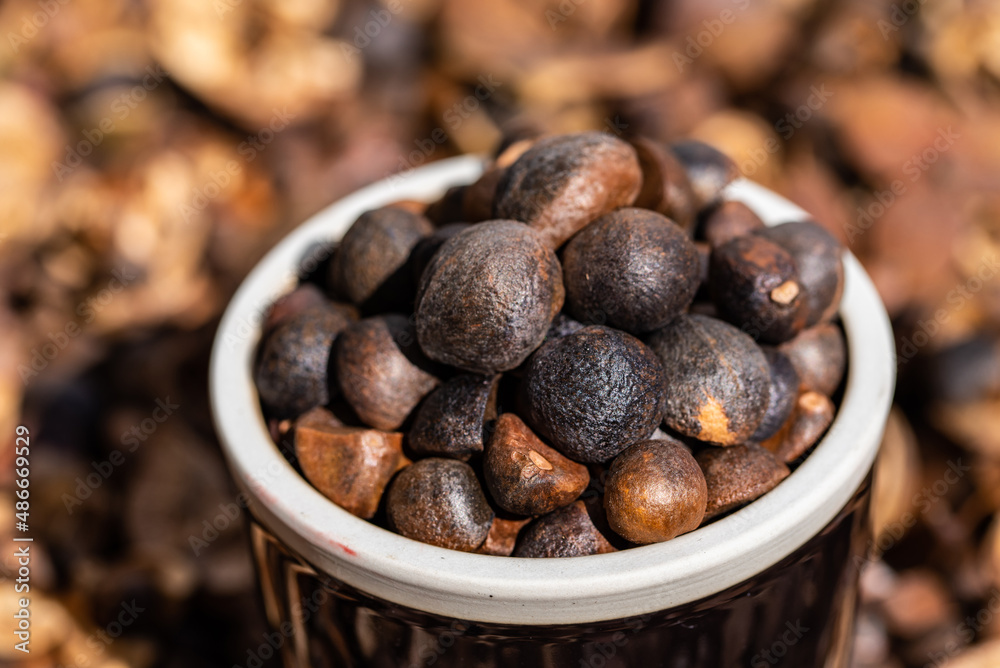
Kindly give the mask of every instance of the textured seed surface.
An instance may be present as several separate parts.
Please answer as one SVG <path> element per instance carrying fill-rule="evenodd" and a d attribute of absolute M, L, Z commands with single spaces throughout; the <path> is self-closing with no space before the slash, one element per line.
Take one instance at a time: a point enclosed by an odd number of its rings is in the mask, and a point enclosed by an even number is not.
<path fill-rule="evenodd" d="M 787 420 L 795 406 L 799 391 L 799 378 L 791 361 L 786 355 L 776 348 L 766 346 L 761 348 L 767 360 L 769 371 L 769 380 L 768 405 L 764 418 L 749 440 L 758 443 L 769 438 L 777 432 Z"/>
<path fill-rule="evenodd" d="M 833 324 L 825 323 L 804 330 L 796 337 L 780 346 L 780 350 L 787 355 L 798 373 L 802 390 L 811 390 L 830 396 L 836 391 L 843 377 L 846 367 L 846 346 L 841 329 Z"/>
<path fill-rule="evenodd" d="M 418 409 L 408 436 L 408 445 L 416 455 L 448 457 L 466 461 L 474 454 L 484 450 L 484 421 L 495 414 L 496 390 L 500 377 L 471 374 L 459 374 L 446 381 L 431 393 Z"/>
<path fill-rule="evenodd" d="M 349 512 L 368 520 L 375 514 L 386 486 L 403 461 L 402 446 L 402 434 L 362 428 L 338 426 L 332 415 L 327 421 L 309 414 L 297 422 L 294 433 L 295 449 L 299 464 L 307 480 L 329 499 Z"/>
<path fill-rule="evenodd" d="M 768 450 L 753 444 L 743 444 L 725 448 L 707 448 L 696 455 L 697 462 L 703 471 L 707 485 L 708 498 L 705 515 L 706 520 L 749 503 L 770 491 L 789 475 L 789 469 Z"/>
<path fill-rule="evenodd" d="M 785 462 L 794 462 L 816 444 L 832 423 L 835 408 L 831 400 L 825 395 L 811 391 L 807 391 L 798 396 L 794 409 L 785 424 L 769 439 L 761 443 L 764 447 L 773 452 L 778 459 Z"/>
<path fill-rule="evenodd" d="M 567 505 L 578 498 L 589 483 L 589 474 L 585 466 L 568 459 L 544 443 L 514 413 L 505 413 L 499 417 L 485 452 L 483 467 L 486 486 L 495 502 L 506 511 L 519 515 L 541 515 Z"/>
<path fill-rule="evenodd" d="M 492 373 L 511 369 L 521 364 L 543 341 L 552 319 L 562 307 L 564 296 L 561 267 L 555 255 L 529 227 L 514 221 L 492 221 L 473 226 L 448 240 L 434 256 L 422 277 L 416 312 L 416 327 L 420 345 L 430 358 L 473 372 Z"/>
<path fill-rule="evenodd" d="M 671 221 L 656 212 L 635 208 L 622 208 L 605 215 L 588 225 L 568 243 L 563 255 L 567 308 L 574 317 L 584 323 L 603 323 L 633 333 L 644 333 L 663 326 L 688 307 L 700 283 L 700 264 L 697 250 L 687 234 Z"/>
<path fill-rule="evenodd" d="M 530 518 L 518 519 L 508 519 L 500 517 L 495 517 L 485 541 L 476 551 L 477 553 L 498 556 L 511 556 L 516 546 L 517 540 L 521 531 L 531 520 Z"/>
<path fill-rule="evenodd" d="M 790 254 L 778 245 L 760 236 L 750 235 L 735 238 L 713 250 L 710 261 L 710 293 L 721 317 L 747 332 L 756 339 L 769 343 L 780 343 L 794 337 L 805 326 L 807 307 L 795 263 Z"/>
<path fill-rule="evenodd" d="M 631 542 L 645 544 L 665 541 L 697 528 L 701 523 L 706 509 L 707 493 L 705 478 L 692 455 L 684 445 L 672 438 L 638 442 L 619 455 L 612 464 L 605 491 L 604 503 L 611 529 Z"/>
<path fill-rule="evenodd" d="M 430 235 L 421 239 L 414 247 L 411 253 L 410 263 L 413 271 L 414 284 L 418 285 L 425 269 L 430 263 L 433 257 L 445 242 L 462 231 L 470 227 L 468 223 L 450 223 L 438 228 Z"/>
<path fill-rule="evenodd" d="M 412 274 L 406 266 L 411 251 L 420 239 L 432 233 L 433 227 L 425 217 L 402 208 L 390 206 L 363 213 L 346 232 L 331 265 L 331 277 L 334 288 L 357 305 L 373 306 L 382 309 L 401 309 L 409 306 L 415 290 Z"/>
<path fill-rule="evenodd" d="M 694 140 L 672 143 L 670 148 L 684 167 L 694 192 L 698 200 L 699 208 L 703 208 L 712 204 L 719 200 L 723 188 L 739 177 L 739 171 L 735 163 L 727 156 L 710 145 Z"/>
<path fill-rule="evenodd" d="M 565 455 L 578 462 L 601 462 L 609 460 L 631 444 L 648 437 L 660 422 L 662 401 L 664 394 L 664 373 L 659 361 L 652 351 L 631 335 L 604 326 L 590 326 L 570 335 L 547 342 L 529 361 L 523 384 L 523 396 L 530 425 Z"/>
<path fill-rule="evenodd" d="M 266 409 L 275 417 L 295 417 L 316 406 L 327 404 L 331 397 L 329 378 L 331 347 L 337 335 L 351 323 L 344 310 L 322 305 L 307 308 L 286 319 L 267 336 L 255 374 L 256 387 Z"/>
<path fill-rule="evenodd" d="M 353 324 L 342 333 L 334 350 L 337 377 L 343 396 L 365 424 L 384 430 L 397 430 L 417 405 L 440 381 L 427 370 L 429 366 L 415 344 L 413 332 L 405 317 L 398 315 L 385 315 L 365 319 Z"/>
<path fill-rule="evenodd" d="M 763 352 L 750 337 L 727 323 L 703 315 L 685 315 L 648 337 L 648 345 L 661 358 L 666 377 L 664 420 L 668 426 L 684 435 L 719 445 L 732 445 L 743 442 L 755 431 L 762 421 L 767 408 L 770 379 L 767 361 Z"/>
<path fill-rule="evenodd" d="M 712 210 L 706 217 L 701 229 L 705 240 L 713 247 L 721 246 L 731 240 L 765 228 L 763 221 L 744 203 L 736 201 L 724 201 Z"/>
<path fill-rule="evenodd" d="M 523 530 L 512 556 L 530 558 L 574 557 L 608 553 L 616 551 L 613 547 L 594 525 L 582 501 L 575 501 L 569 505 L 538 518 Z"/>
<path fill-rule="evenodd" d="M 838 310 L 844 286 L 843 247 L 831 234 L 813 221 L 787 223 L 762 230 L 756 233 L 774 242 L 786 250 L 794 260 L 798 269 L 799 278 L 804 289 L 807 310 L 806 327 L 832 319 Z"/>
<path fill-rule="evenodd" d="M 273 331 L 276 327 L 291 317 L 309 308 L 320 307 L 328 305 L 340 311 L 351 320 L 356 319 L 356 311 L 351 307 L 344 306 L 328 301 L 319 288 L 311 284 L 304 284 L 275 301 L 268 313 L 261 330 L 267 333 Z"/>
<path fill-rule="evenodd" d="M 642 186 L 634 206 L 659 212 L 674 221 L 683 229 L 687 231 L 693 227 L 697 210 L 697 200 L 685 169 L 667 145 L 647 138 L 640 137 L 631 142 L 638 158 L 643 177 Z"/>
<path fill-rule="evenodd" d="M 402 470 L 392 482 L 388 492 L 386 507 L 390 528 L 409 538 L 441 547 L 470 552 L 480 547 L 485 541 L 495 516 L 489 505 L 472 468 L 466 463 L 449 459 L 429 458 L 418 461 Z"/>
<path fill-rule="evenodd" d="M 642 174 L 635 151 L 625 142 L 602 132 L 586 132 L 540 139 L 507 169 L 497 188 L 494 212 L 497 218 L 519 220 L 535 228 L 550 247 L 557 248 L 592 220 L 616 208 L 632 204 L 640 191 Z"/>

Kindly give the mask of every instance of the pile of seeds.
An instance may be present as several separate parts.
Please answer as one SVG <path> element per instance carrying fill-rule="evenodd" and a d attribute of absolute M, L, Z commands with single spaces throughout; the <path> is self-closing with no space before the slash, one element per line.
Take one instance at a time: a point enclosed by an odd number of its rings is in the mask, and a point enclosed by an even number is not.
<path fill-rule="evenodd" d="M 507 140 L 477 183 L 454 187 L 429 206 L 407 200 L 365 213 L 349 228 L 324 269 L 276 304 L 267 319 L 256 374 L 258 391 L 275 439 L 292 438 L 296 465 L 316 488 L 342 508 L 415 540 L 457 550 L 528 557 L 580 556 L 669 540 L 754 500 L 777 486 L 828 429 L 845 365 L 845 341 L 834 319 L 843 289 L 842 247 L 814 222 L 791 222 L 769 228 L 746 206 L 722 197 L 738 170 L 727 157 L 706 144 L 689 141 L 668 145 L 641 138 L 629 143 L 605 133 L 588 133 Z"/>

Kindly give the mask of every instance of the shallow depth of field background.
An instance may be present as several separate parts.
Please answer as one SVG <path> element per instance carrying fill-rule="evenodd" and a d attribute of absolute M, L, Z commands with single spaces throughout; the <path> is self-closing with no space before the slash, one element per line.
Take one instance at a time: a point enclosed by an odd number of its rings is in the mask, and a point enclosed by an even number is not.
<path fill-rule="evenodd" d="M 877 539 L 864 573 L 856 668 L 1000 667 L 1000 38 L 1000 3 L 954 0 L 683 0 L 679 2 L 557 0 L 7 0 L 0 7 L 0 542 L 11 545 L 15 425 L 32 430 L 33 639 L 30 659 L 12 651 L 13 584 L 0 581 L 0 666 L 196 667 L 242 664 L 264 634 L 242 520 L 224 518 L 236 492 L 227 477 L 208 415 L 205 371 L 214 327 L 228 297 L 259 256 L 307 216 L 366 183 L 456 154 L 489 151 L 507 129 L 561 132 L 590 129 L 671 139 L 692 135 L 734 155 L 744 173 L 801 204 L 863 260 L 886 302 L 897 332 L 900 386 L 884 449 L 874 502 Z M 15 563 L 4 546 L 3 578 L 10 578 Z"/>

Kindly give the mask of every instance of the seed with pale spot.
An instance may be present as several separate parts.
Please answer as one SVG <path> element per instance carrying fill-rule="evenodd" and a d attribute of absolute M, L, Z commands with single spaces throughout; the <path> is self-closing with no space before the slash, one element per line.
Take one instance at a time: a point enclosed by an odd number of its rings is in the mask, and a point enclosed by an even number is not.
<path fill-rule="evenodd" d="M 662 360 L 667 382 L 664 406 L 664 423 L 682 434 L 718 445 L 732 445 L 743 442 L 752 434 L 763 419 L 768 404 L 769 370 L 764 353 L 748 335 L 719 320 L 701 315 L 682 315 L 669 325 L 650 335 L 646 342 Z"/>
<path fill-rule="evenodd" d="M 782 427 L 769 439 L 761 445 L 772 451 L 782 461 L 793 462 L 810 449 L 820 438 L 832 422 L 835 409 L 831 400 L 823 394 L 807 391 L 799 396 L 791 415 Z"/>
<path fill-rule="evenodd" d="M 794 281 L 786 281 L 771 291 L 770 296 L 771 300 L 780 304 L 785 305 L 791 304 L 800 293 L 799 285 Z"/>
<path fill-rule="evenodd" d="M 573 502 L 589 484 L 589 474 L 584 466 L 568 459 L 545 444 L 514 413 L 503 413 L 497 421 L 493 433 L 487 445 L 483 462 L 484 477 L 490 494 L 501 508 L 517 515 L 541 515 Z"/>

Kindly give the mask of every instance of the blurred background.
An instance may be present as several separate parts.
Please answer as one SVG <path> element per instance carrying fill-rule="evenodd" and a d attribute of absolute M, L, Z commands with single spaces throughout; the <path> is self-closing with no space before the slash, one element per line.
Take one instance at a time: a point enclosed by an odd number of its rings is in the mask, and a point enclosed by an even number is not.
<path fill-rule="evenodd" d="M 15 530 L 13 437 L 17 424 L 31 429 L 32 654 L 12 651 L 15 562 L 5 547 L 0 602 L 0 664 L 22 667 L 189 667 L 243 664 L 266 630 L 257 603 L 242 517 L 227 518 L 235 496 L 213 434 L 206 398 L 206 364 L 216 320 L 241 278 L 273 243 L 310 214 L 366 183 L 456 154 L 491 151 L 505 132 L 598 130 L 668 139 L 692 136 L 712 143 L 734 156 L 744 174 L 799 202 L 861 258 L 880 290 L 896 327 L 900 384 L 881 459 L 875 495 L 873 557 L 864 567 L 862 609 L 856 634 L 855 668 L 1000 667 L 1000 29 L 1000 3 L 986 0 L 560 0 L 7 0 L 0 4 L 0 492 L 0 544 L 9 545 Z"/>

